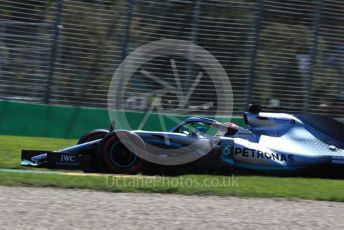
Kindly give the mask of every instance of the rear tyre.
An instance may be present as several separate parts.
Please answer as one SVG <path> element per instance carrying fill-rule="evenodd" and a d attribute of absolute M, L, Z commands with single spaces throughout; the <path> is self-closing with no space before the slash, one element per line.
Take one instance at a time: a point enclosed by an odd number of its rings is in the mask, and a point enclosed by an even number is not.
<path fill-rule="evenodd" d="M 99 167 L 104 172 L 119 174 L 136 174 L 141 168 L 143 160 L 140 156 L 140 151 L 142 151 L 142 145 L 138 144 L 136 140 L 129 137 L 131 134 L 127 131 L 125 138 L 119 138 L 118 133 L 110 133 L 104 137 L 99 145 L 97 153 L 97 159 Z M 128 146 L 130 146 L 130 150 L 129 150 Z M 125 144 L 122 142 L 125 141 Z"/>
<path fill-rule="evenodd" d="M 109 133 L 109 131 L 104 129 L 95 129 L 83 135 L 79 140 L 77 144 L 81 144 L 95 140 L 100 139 L 101 139 Z M 91 151 L 93 152 L 85 153 L 91 155 L 91 164 L 89 169 L 88 170 L 84 170 L 84 172 L 90 173 L 99 171 L 96 157 L 96 153 L 95 151 Z"/>

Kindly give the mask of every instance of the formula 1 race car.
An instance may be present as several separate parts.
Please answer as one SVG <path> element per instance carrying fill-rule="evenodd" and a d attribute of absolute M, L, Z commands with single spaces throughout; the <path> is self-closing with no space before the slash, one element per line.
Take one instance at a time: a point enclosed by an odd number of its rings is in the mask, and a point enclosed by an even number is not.
<path fill-rule="evenodd" d="M 259 105 L 250 105 L 248 111 L 243 115 L 247 128 L 239 127 L 231 123 L 221 123 L 215 120 L 199 117 L 190 117 L 179 124 L 168 132 L 143 131 L 139 130 L 132 131 L 109 129 L 111 130 L 95 130 L 81 137 L 77 145 L 56 151 L 23 150 L 21 164 L 23 166 L 62 169 L 79 169 L 89 172 L 101 172 L 127 174 L 140 173 L 148 175 L 163 174 L 205 173 L 230 173 L 234 170 L 274 173 L 282 173 L 299 175 L 303 173 L 316 172 L 321 174 L 327 171 L 343 172 L 344 164 L 344 125 L 334 119 L 318 115 L 292 115 L 284 113 L 267 112 Z"/>

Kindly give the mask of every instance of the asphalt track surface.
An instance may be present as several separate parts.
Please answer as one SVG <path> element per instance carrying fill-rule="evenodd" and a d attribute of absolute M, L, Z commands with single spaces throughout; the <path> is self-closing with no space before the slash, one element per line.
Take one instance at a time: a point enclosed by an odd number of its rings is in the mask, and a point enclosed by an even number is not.
<path fill-rule="evenodd" d="M 294 229 L 344 229 L 344 203 L 334 202 L 296 200 L 243 198 L 204 196 L 190 196 L 155 194 L 113 193 L 89 191 L 85 190 L 68 190 L 48 188 L 6 187 L 0 186 L 0 229 L 154 229 L 164 230 L 173 229 Z"/>

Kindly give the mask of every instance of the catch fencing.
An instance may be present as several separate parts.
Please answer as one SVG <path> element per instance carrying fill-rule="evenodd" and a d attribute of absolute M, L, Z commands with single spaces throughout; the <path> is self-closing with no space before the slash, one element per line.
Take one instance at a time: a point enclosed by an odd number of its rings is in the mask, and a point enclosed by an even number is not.
<path fill-rule="evenodd" d="M 211 53 L 223 67 L 227 74 L 231 84 L 224 94 L 217 95 L 216 84 L 222 84 L 212 80 L 210 75 L 204 74 L 201 81 L 197 80 L 202 67 L 193 61 L 193 47 L 184 47 L 188 57 L 170 57 L 169 55 L 151 60 L 133 74 L 131 79 L 121 79 L 117 84 L 117 90 L 124 93 L 117 101 L 116 108 L 138 111 L 148 111 L 153 104 L 159 112 L 178 113 L 214 114 L 214 111 L 224 111 L 224 106 L 218 101 L 218 96 L 230 97 L 229 90 L 233 92 L 233 114 L 240 114 L 246 109 L 247 104 L 255 102 L 277 108 L 282 111 L 321 113 L 341 116 L 344 106 L 344 4 L 339 0 L 190 0 L 58 0 L 53 1 L 37 0 L 5 0 L 0 2 L 0 98 L 5 99 L 80 106 L 107 107 L 109 83 L 121 62 L 131 53 L 145 44 L 163 39 L 177 39 L 198 45 Z M 173 89 L 181 89 L 182 92 L 162 92 L 164 84 L 172 85 Z M 180 103 L 180 94 L 185 95 L 191 90 L 193 94 L 186 97 L 189 101 Z M 180 88 L 176 79 L 176 70 L 180 81 Z M 119 77 L 126 78 L 126 73 L 119 73 Z"/>

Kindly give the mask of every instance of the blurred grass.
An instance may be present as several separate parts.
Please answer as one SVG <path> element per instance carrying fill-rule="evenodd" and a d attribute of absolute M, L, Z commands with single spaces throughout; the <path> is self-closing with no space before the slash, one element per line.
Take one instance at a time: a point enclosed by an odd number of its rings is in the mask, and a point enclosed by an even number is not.
<path fill-rule="evenodd" d="M 85 174 L 81 173 L 79 174 L 51 171 L 57 174 L 39 174 L 28 171 L 24 172 L 0 172 L 0 185 L 11 186 L 28 186 L 51 187 L 74 189 L 85 189 L 106 191 L 113 192 L 138 192 L 171 193 L 189 195 L 216 195 L 223 196 L 256 197 L 295 198 L 317 200 L 340 201 L 344 202 L 344 180 L 336 179 L 300 178 L 286 178 L 255 176 L 209 176 L 205 175 L 199 176 L 192 175 L 175 177 L 151 177 L 111 175 Z M 74 144 L 77 140 L 70 140 L 46 138 L 19 137 L 7 136 L 0 136 L 0 168 L 15 169 L 19 169 L 20 153 L 21 149 L 31 149 L 54 150 Z"/>
<path fill-rule="evenodd" d="M 187 195 L 212 195 L 225 196 L 248 197 L 275 198 L 296 198 L 313 200 L 336 201 L 344 202 L 344 180 L 336 180 L 309 178 L 281 178 L 254 176 L 238 176 L 234 181 L 232 176 L 208 176 L 204 175 L 200 176 L 191 175 L 176 177 L 142 177 L 138 176 L 124 177 L 123 176 L 89 175 L 82 176 L 76 175 L 52 174 L 11 173 L 6 173 L 0 172 L 0 185 L 13 186 L 25 186 L 52 187 L 74 189 L 86 189 L 113 192 L 140 192 L 163 193 L 169 193 Z"/>

